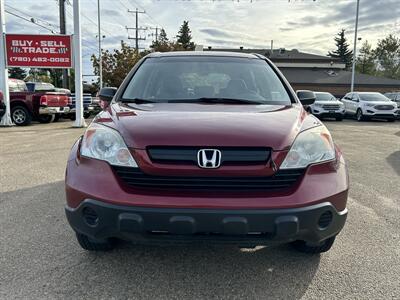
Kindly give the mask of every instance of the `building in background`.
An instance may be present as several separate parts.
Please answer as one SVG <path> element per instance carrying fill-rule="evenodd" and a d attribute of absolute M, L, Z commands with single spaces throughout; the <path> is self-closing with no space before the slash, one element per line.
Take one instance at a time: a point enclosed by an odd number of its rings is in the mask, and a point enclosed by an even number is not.
<path fill-rule="evenodd" d="M 301 52 L 296 49 L 290 50 L 282 49 L 275 49 L 271 51 L 270 49 L 245 49 L 241 48 L 237 49 L 220 49 L 208 47 L 202 51 L 221 51 L 234 52 L 255 53 L 263 55 L 271 59 L 280 69 L 295 90 L 304 89 L 329 92 L 340 98 L 350 91 L 351 77 L 351 72 L 345 70 L 345 64 L 338 59 L 325 56 Z M 384 93 L 387 92 L 400 90 L 400 80 L 386 78 L 357 73 L 355 81 L 355 91 L 375 91 Z"/>

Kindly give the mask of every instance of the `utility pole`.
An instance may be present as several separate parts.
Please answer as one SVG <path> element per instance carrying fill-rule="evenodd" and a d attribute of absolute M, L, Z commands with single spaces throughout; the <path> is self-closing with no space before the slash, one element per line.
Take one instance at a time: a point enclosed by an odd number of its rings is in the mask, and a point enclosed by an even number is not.
<path fill-rule="evenodd" d="M 135 30 L 135 38 L 129 37 L 129 35 L 128 34 L 128 39 L 135 39 L 135 47 L 137 52 L 139 52 L 139 40 L 145 40 L 145 38 L 139 37 L 139 30 L 145 30 L 148 28 L 144 27 L 139 27 L 138 22 L 138 14 L 141 13 L 145 13 L 145 11 L 139 11 L 137 7 L 136 10 L 133 11 L 128 9 L 128 12 L 131 13 L 135 13 L 136 21 L 135 19 L 136 24 L 136 28 L 132 28 L 126 27 L 127 31 L 128 30 L 130 29 Z"/>
<path fill-rule="evenodd" d="M 0 126 L 12 126 L 13 124 L 11 119 L 10 108 L 10 102 L 8 82 L 8 68 L 6 67 L 5 54 L 5 47 L 4 43 L 5 39 L 4 37 L 6 32 L 5 19 L 5 13 L 4 0 L 0 0 L 0 89 L 3 94 L 3 101 L 6 107 L 6 111 L 1 120 Z"/>
<path fill-rule="evenodd" d="M 355 91 L 354 90 L 355 74 L 356 57 L 357 46 L 358 21 L 359 15 L 359 8 L 360 0 L 357 0 L 356 15 L 355 25 L 354 42 L 353 56 L 352 67 L 352 71 L 351 88 L 351 92 Z"/>
<path fill-rule="evenodd" d="M 148 35 L 152 37 L 155 36 L 155 40 L 157 43 L 158 39 L 158 30 L 162 28 L 159 27 L 158 26 L 154 27 L 150 27 L 147 29 L 154 30 L 155 30 L 155 34 L 153 33 L 152 33 Z"/>
<path fill-rule="evenodd" d="M 67 0 L 59 0 L 59 8 L 60 28 L 60 34 L 66 34 L 66 27 L 65 8 L 65 1 Z M 62 87 L 66 89 L 68 89 L 69 84 L 68 75 L 68 69 L 63 69 L 62 72 Z"/>
<path fill-rule="evenodd" d="M 98 39 L 99 57 L 99 86 L 100 90 L 103 86 L 102 65 L 102 60 L 101 41 L 102 37 L 101 34 L 101 30 L 100 11 L 100 0 L 97 0 L 98 8 Z"/>

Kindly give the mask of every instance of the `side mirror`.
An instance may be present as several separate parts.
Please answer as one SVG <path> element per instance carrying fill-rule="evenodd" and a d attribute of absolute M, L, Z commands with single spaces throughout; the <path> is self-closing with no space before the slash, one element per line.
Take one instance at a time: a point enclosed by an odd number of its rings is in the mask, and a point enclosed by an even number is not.
<path fill-rule="evenodd" d="M 314 92 L 307 90 L 297 90 L 296 93 L 298 98 L 302 104 L 303 105 L 310 105 L 314 103 L 316 99 L 316 96 Z"/>
<path fill-rule="evenodd" d="M 111 102 L 111 101 L 116 93 L 117 89 L 118 88 L 112 87 L 103 87 L 99 92 L 98 96 L 100 100 L 107 102 Z"/>
<path fill-rule="evenodd" d="M 98 94 L 98 97 L 100 101 L 100 105 L 103 109 L 107 108 L 115 95 L 117 90 L 117 88 L 113 87 L 105 87 L 101 89 Z"/>

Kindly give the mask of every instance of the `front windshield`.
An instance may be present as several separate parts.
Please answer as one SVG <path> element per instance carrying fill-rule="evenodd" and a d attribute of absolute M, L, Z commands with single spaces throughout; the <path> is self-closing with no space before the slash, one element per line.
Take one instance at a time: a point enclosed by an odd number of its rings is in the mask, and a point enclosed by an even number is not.
<path fill-rule="evenodd" d="M 323 93 L 317 92 L 315 93 L 316 97 L 316 101 L 336 101 L 336 99 L 332 94 L 328 93 Z"/>
<path fill-rule="evenodd" d="M 289 105 L 291 100 L 281 81 L 268 64 L 263 60 L 259 59 L 227 57 L 193 56 L 170 57 L 148 58 L 139 68 L 131 80 L 123 94 L 122 101 L 127 101 L 137 99 L 146 100 L 154 102 L 199 102 L 205 99 L 218 99 L 243 100 L 257 104 L 278 104 Z"/>
<path fill-rule="evenodd" d="M 382 94 L 378 93 L 369 93 L 367 94 L 361 94 L 359 95 L 361 100 L 364 101 L 389 101 L 391 100 Z"/>

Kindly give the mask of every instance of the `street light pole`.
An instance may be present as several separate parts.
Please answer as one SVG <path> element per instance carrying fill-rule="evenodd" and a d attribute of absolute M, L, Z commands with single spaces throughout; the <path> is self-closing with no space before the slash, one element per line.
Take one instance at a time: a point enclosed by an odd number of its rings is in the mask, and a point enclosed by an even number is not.
<path fill-rule="evenodd" d="M 59 6 L 60 26 L 60 34 L 66 34 L 66 26 L 65 7 L 65 1 L 67 0 L 59 0 Z M 68 69 L 63 69 L 62 72 L 62 87 L 66 89 L 69 89 Z"/>
<path fill-rule="evenodd" d="M 352 93 L 354 90 L 355 72 L 356 60 L 357 42 L 358 24 L 359 12 L 359 8 L 360 0 L 357 0 L 356 17 L 355 24 L 354 43 L 353 55 L 352 68 L 351 90 Z"/>
<path fill-rule="evenodd" d="M 8 83 L 8 68 L 6 67 L 5 54 L 5 44 L 4 46 L 6 29 L 5 24 L 5 13 L 4 0 L 0 0 L 0 90 L 3 94 L 3 101 L 6 107 L 6 111 L 1 120 L 0 126 L 12 126 L 13 124 L 11 119 L 10 108 L 10 101 Z"/>
<path fill-rule="evenodd" d="M 74 54 L 75 83 L 75 97 L 76 119 L 72 127 L 85 127 L 87 126 L 83 117 L 83 92 L 82 69 L 82 48 L 81 33 L 80 10 L 80 0 L 74 0 L 73 3 L 74 30 L 73 42 Z"/>
<path fill-rule="evenodd" d="M 100 0 L 97 0 L 98 8 L 98 38 L 99 56 L 99 86 L 100 90 L 103 86 L 102 65 L 102 60 L 101 41 L 102 38 L 101 34 L 101 30 L 100 11 Z"/>

